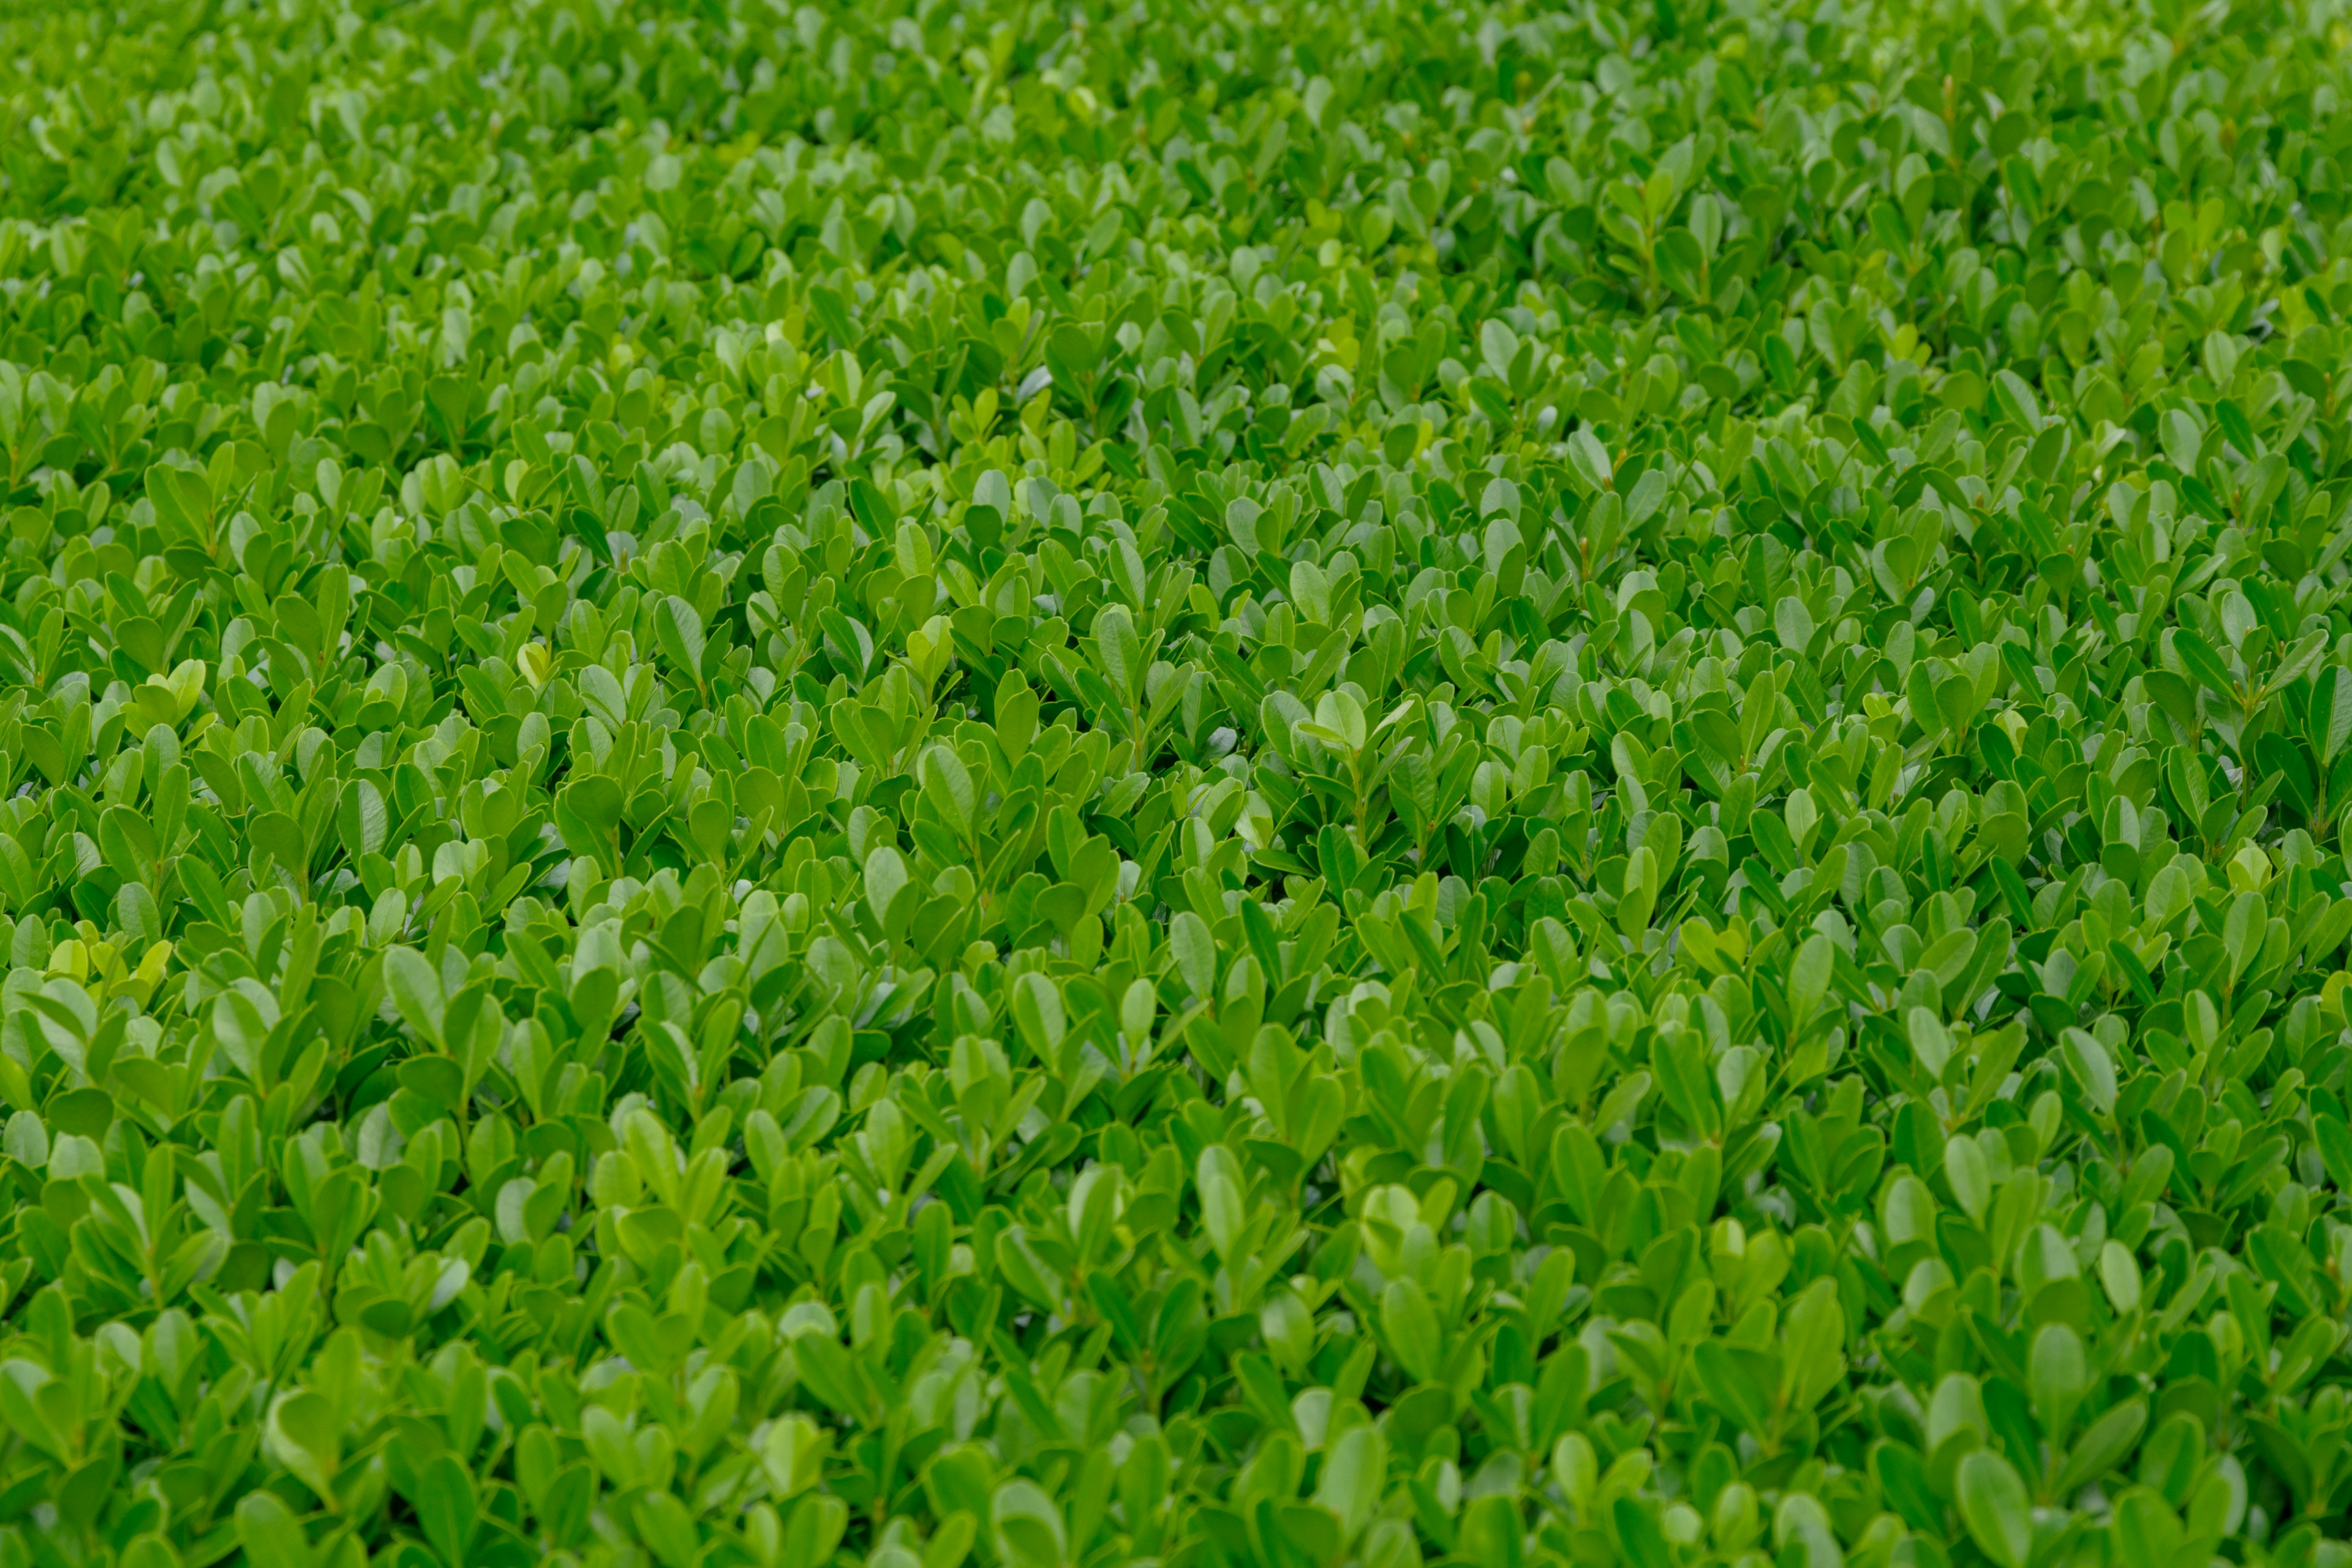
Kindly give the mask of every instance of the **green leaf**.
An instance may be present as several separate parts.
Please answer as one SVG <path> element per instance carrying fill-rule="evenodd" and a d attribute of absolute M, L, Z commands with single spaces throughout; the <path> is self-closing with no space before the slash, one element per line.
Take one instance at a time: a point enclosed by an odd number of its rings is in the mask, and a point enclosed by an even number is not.
<path fill-rule="evenodd" d="M 1376 1426 L 1357 1426 L 1340 1436 L 1327 1454 L 1316 1487 L 1316 1500 L 1340 1521 L 1343 1541 L 1352 1542 L 1373 1518 L 1385 1493 L 1388 1460 L 1386 1443 Z"/>
<path fill-rule="evenodd" d="M 1195 997 L 1207 998 L 1215 994 L 1218 965 L 1215 944 L 1204 921 L 1190 910 L 1180 911 L 1171 920 L 1170 941 L 1182 981 Z"/>
<path fill-rule="evenodd" d="M 1813 1018 L 1827 996 L 1834 962 L 1834 949 L 1828 936 L 1817 933 L 1806 939 L 1796 952 L 1788 981 L 1789 1005 L 1792 1022 L 1800 1025 Z"/>
<path fill-rule="evenodd" d="M 1013 1480 L 998 1488 L 993 1497 L 992 1518 L 997 1552 L 1005 1561 L 1029 1568 L 1057 1568 L 1066 1559 L 1067 1534 L 1062 1513 L 1044 1489 L 1026 1480 Z"/>
<path fill-rule="evenodd" d="M 2165 456 L 2176 470 L 2183 474 L 2194 474 L 2199 469 L 2202 435 L 2195 419 L 2183 410 L 2176 408 L 2165 413 L 2158 421 L 2159 436 Z"/>
<path fill-rule="evenodd" d="M 2135 1398 L 2107 1411 L 2088 1426 L 2073 1447 L 2061 1472 L 2057 1489 L 2061 1494 L 2072 1492 L 2107 1475 L 2131 1453 L 2148 1422 L 2146 1402 Z"/>
<path fill-rule="evenodd" d="M 351 857 L 377 853 L 383 847 L 390 824 L 389 813 L 383 795 L 374 783 L 362 778 L 346 784 L 337 809 L 337 829 L 342 846 Z"/>
<path fill-rule="evenodd" d="M 417 1520 L 446 1568 L 467 1562 L 478 1519 L 478 1496 L 473 1478 L 455 1455 L 445 1452 L 434 1458 L 421 1471 L 415 1502 Z"/>
<path fill-rule="evenodd" d="M 1949 1034 L 1933 1012 L 1922 1007 L 1914 1007 L 1906 1014 L 1906 1031 L 1913 1053 L 1920 1068 L 1931 1080 L 1940 1079 L 1952 1055 L 1953 1046 Z"/>
<path fill-rule="evenodd" d="M 1234 1250 L 1244 1226 L 1245 1181 L 1235 1155 L 1222 1144 L 1211 1144 L 1202 1150 L 1197 1163 L 1195 1177 L 1203 1226 L 1219 1258 L 1230 1264 L 1238 1262 Z"/>
<path fill-rule="evenodd" d="M 2017 1473 L 2007 1460 L 1988 1449 L 1979 1449 L 1961 1458 L 1956 1477 L 1957 1496 L 1962 1519 L 1977 1545 L 1999 1568 L 2026 1568 L 2033 1540 L 2030 1499 Z"/>
<path fill-rule="evenodd" d="M 276 1496 L 266 1490 L 256 1490 L 240 1499 L 234 1512 L 236 1540 L 254 1568 L 308 1568 L 314 1557 L 300 1523 Z"/>
<path fill-rule="evenodd" d="M 1819 1279 L 1790 1306 L 1782 1352 L 1782 1399 L 1801 1411 L 1815 1405 L 1845 1375 L 1846 1316 L 1832 1280 Z"/>
<path fill-rule="evenodd" d="M 441 979 L 429 960 L 411 948 L 394 947 L 386 952 L 383 969 L 385 985 L 402 1018 L 427 1043 L 437 1047 L 443 1044 L 443 1027 L 446 1005 Z"/>
<path fill-rule="evenodd" d="M 1432 1383 L 1437 1378 L 1444 1363 L 1444 1349 L 1439 1320 L 1424 1291 L 1417 1282 L 1410 1279 L 1391 1280 L 1384 1288 L 1380 1300 L 1381 1331 L 1389 1347 L 1406 1374 L 1416 1383 Z"/>
<path fill-rule="evenodd" d="M 1605 490 L 1612 486 L 1613 468 L 1610 455 L 1589 428 L 1580 428 L 1568 437 L 1567 456 L 1572 471 L 1582 487 L 1587 492 Z"/>
<path fill-rule="evenodd" d="M 1995 399 L 2006 418 L 2030 431 L 2039 431 L 2042 425 L 2042 415 L 2039 403 L 2031 385 L 2013 371 L 2004 369 L 1996 373 L 1993 379 Z"/>
<path fill-rule="evenodd" d="M 1132 617 L 1123 605 L 1110 605 L 1097 615 L 1093 632 L 1096 653 L 1107 681 L 1128 707 L 1134 708 L 1140 700 L 1144 672 L 1144 653 Z"/>
<path fill-rule="evenodd" d="M 2224 661 L 2203 637 L 2192 630 L 2182 629 L 2170 633 L 2172 646 L 2189 674 L 2216 694 L 2228 695 L 2235 689 L 2235 681 Z"/>
<path fill-rule="evenodd" d="M 656 603 L 654 619 L 656 636 L 661 648 L 675 668 L 691 679 L 698 679 L 707 641 L 701 617 L 692 605 L 673 594 Z"/>
<path fill-rule="evenodd" d="M 2315 678 L 2305 730 L 2317 746 L 2322 763 L 2333 763 L 2352 739 L 2352 670 L 2330 664 Z"/>
<path fill-rule="evenodd" d="M 1802 600 L 1794 595 L 1788 595 L 1779 601 L 1774 610 L 1774 626 L 1780 644 L 1790 652 L 1801 655 L 1812 639 L 1815 628 L 1810 613 Z"/>
<path fill-rule="evenodd" d="M 272 1455 L 331 1507 L 334 1502 L 333 1480 L 340 1465 L 341 1418 L 331 1401 L 313 1391 L 285 1394 L 273 1401 L 264 1427 Z"/>
<path fill-rule="evenodd" d="M 921 763 L 922 784 L 926 796 L 960 835 L 972 832 L 977 810 L 976 792 L 971 773 L 952 750 L 943 745 L 935 745 L 923 753 Z"/>
<path fill-rule="evenodd" d="M 2061 1039 L 2061 1055 L 2068 1075 L 2085 1101 L 2101 1118 L 2113 1116 L 2117 1100 L 2117 1079 L 2114 1062 L 2102 1042 L 2081 1029 L 2068 1029 Z"/>

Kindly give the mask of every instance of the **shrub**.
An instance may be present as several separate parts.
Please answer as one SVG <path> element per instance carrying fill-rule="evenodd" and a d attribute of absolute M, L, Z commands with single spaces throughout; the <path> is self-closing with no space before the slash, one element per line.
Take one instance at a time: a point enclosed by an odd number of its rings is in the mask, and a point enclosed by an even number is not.
<path fill-rule="evenodd" d="M 2347 15 L 2337 0 L 1852 5 L 1703 0 L 1570 6 L 576 0 L 24 4 L 0 21 L 0 1565 L 704 1568 L 1321 1568 L 1438 1563 L 1764 1568 L 2344 1568 L 2352 1463 L 2346 827 L 2352 801 Z"/>

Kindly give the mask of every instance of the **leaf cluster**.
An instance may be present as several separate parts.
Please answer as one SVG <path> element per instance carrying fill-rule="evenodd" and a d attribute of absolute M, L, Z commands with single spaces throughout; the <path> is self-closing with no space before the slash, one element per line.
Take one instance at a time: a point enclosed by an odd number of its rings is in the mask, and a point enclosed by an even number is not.
<path fill-rule="evenodd" d="M 2352 24 L 2336 0 L 1790 6 L 1774 0 L 1456 5 L 540 0 L 27 4 L 0 11 L 0 1568 L 2344 1568 L 2352 1562 Z"/>

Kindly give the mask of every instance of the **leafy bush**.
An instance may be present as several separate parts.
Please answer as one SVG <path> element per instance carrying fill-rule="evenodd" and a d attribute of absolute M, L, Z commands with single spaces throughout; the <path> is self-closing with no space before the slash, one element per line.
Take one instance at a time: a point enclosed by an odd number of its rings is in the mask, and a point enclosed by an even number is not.
<path fill-rule="evenodd" d="M 0 1046 L 0 1568 L 975 1565 L 2021 1568 L 2352 1563 L 2352 1135 L 2343 950 L 2352 927 L 2350 72 L 2339 0 L 1884 5 L 939 3 L 18 4 L 0 18 L 0 942 L 7 960 Z"/>

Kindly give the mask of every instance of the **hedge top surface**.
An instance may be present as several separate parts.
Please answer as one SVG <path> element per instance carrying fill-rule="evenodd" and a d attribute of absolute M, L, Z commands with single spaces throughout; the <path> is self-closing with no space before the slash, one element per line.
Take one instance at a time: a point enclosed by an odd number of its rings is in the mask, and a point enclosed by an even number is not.
<path fill-rule="evenodd" d="M 1617 5 L 782 3 L 22 4 L 0 10 L 0 1566 L 1050 1568 L 1783 1564 L 1783 1568 L 2344 1568 L 2352 1479 L 2352 1160 L 2346 1005 L 2352 807 L 2350 27 L 2342 4 Z"/>

